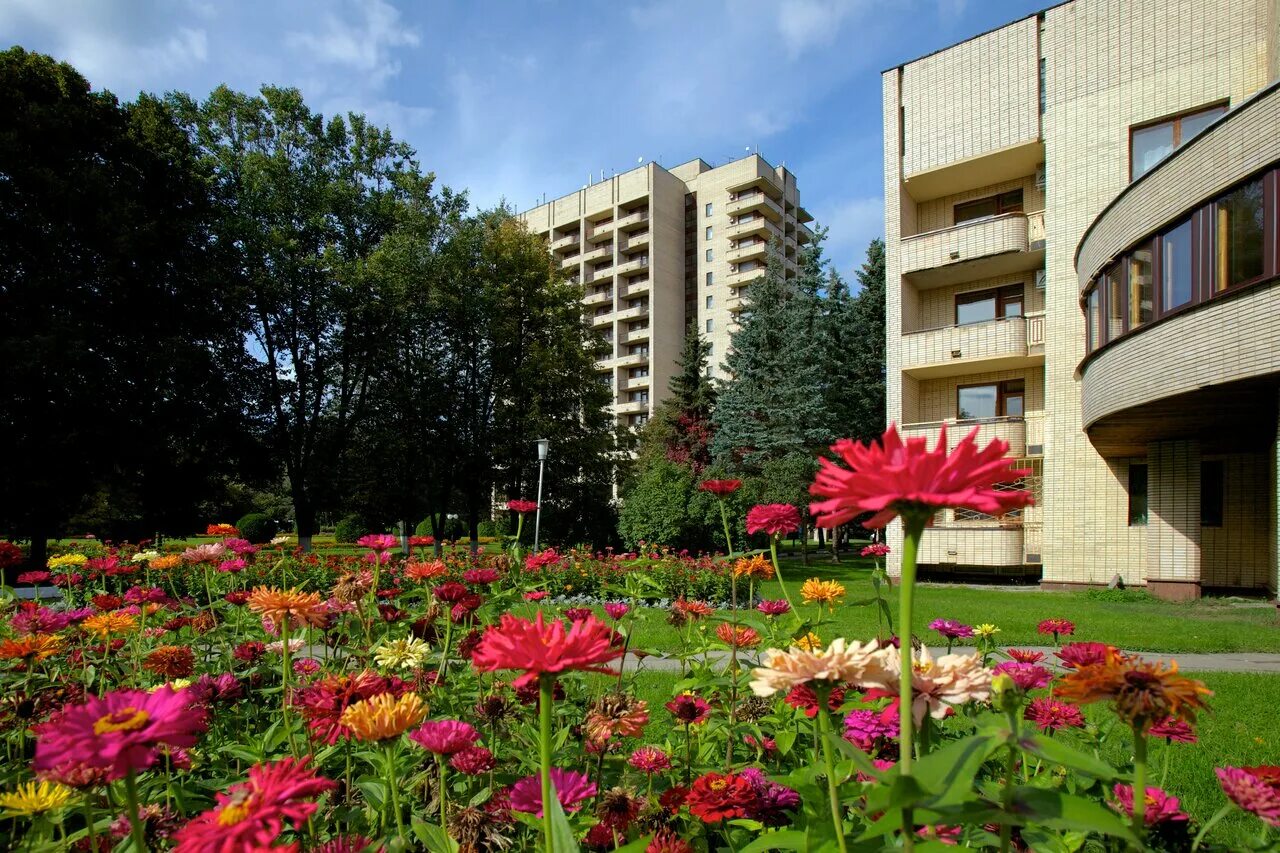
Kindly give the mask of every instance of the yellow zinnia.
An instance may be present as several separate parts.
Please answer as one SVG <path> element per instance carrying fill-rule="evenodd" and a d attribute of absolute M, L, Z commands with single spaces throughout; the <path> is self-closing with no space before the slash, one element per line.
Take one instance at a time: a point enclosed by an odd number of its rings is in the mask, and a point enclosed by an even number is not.
<path fill-rule="evenodd" d="M 421 698 L 416 693 L 407 693 L 397 698 L 389 693 L 383 693 L 350 705 L 341 716 L 340 723 L 351 731 L 358 741 L 379 741 L 396 737 L 419 723 L 426 717 L 427 709 Z"/>
<path fill-rule="evenodd" d="M 46 564 L 47 568 L 52 569 L 67 567 L 76 567 L 84 565 L 88 560 L 87 556 L 81 553 L 67 553 L 49 558 Z"/>
<path fill-rule="evenodd" d="M 989 639 L 1002 630 L 990 622 L 977 625 L 974 629 L 975 635 L 985 639 Z"/>
<path fill-rule="evenodd" d="M 374 651 L 374 657 L 379 666 L 395 669 L 409 669 L 419 666 L 425 663 L 430 652 L 430 644 L 420 639 L 409 637 L 385 642 Z"/>
<path fill-rule="evenodd" d="M 804 636 L 794 640 L 793 645 L 806 651 L 815 652 L 822 649 L 823 645 L 819 636 L 815 633 L 811 631 Z"/>
<path fill-rule="evenodd" d="M 136 624 L 136 618 L 130 614 L 117 611 L 112 611 L 93 615 L 87 618 L 80 624 L 83 630 L 100 638 L 104 638 L 113 634 L 125 633 L 133 629 Z"/>
<path fill-rule="evenodd" d="M 61 784 L 45 781 L 43 782 L 32 782 L 21 785 L 12 793 L 0 794 L 0 807 L 6 817 L 29 816 L 58 809 L 67 804 L 73 794 L 72 789 Z"/>
<path fill-rule="evenodd" d="M 839 583 L 835 581 L 825 581 L 814 577 L 804 582 L 801 590 L 801 594 L 806 603 L 826 604 L 831 610 L 845 595 L 845 588 Z"/>

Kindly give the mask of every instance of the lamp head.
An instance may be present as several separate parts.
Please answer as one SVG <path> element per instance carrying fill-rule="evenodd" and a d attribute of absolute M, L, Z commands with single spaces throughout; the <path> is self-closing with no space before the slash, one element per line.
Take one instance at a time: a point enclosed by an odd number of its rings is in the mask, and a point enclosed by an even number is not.
<path fill-rule="evenodd" d="M 540 461 L 545 461 L 548 455 L 550 442 L 548 439 L 539 439 L 536 440 L 538 459 Z"/>

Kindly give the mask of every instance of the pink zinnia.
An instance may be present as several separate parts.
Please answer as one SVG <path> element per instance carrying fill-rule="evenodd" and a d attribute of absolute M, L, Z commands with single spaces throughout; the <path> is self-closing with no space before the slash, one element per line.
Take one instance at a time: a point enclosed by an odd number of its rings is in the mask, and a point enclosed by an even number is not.
<path fill-rule="evenodd" d="M 1062 636 L 1069 636 L 1074 634 L 1075 626 L 1071 621 L 1059 618 L 1053 618 L 1041 621 L 1037 627 L 1037 631 L 1041 634 L 1045 635 Z"/>
<path fill-rule="evenodd" d="M 336 787 L 335 783 L 318 775 L 306 766 L 308 759 L 286 758 L 280 761 L 256 765 L 248 770 L 248 780 L 232 786 L 227 792 L 216 794 L 217 806 L 201 814 L 181 829 L 176 836 L 177 848 L 192 853 L 221 853 L 232 850 L 268 849 L 284 830 L 284 821 L 289 820 L 296 830 L 318 809 L 313 799 Z"/>
<path fill-rule="evenodd" d="M 1009 675 L 1020 689 L 1027 691 L 1041 688 L 1049 684 L 1052 679 L 1052 673 L 1046 668 L 1036 664 L 1024 663 L 1016 661 L 1005 661 L 992 668 L 995 673 L 1001 673 Z"/>
<path fill-rule="evenodd" d="M 507 502 L 507 509 L 511 511 L 523 514 L 537 510 L 538 506 L 538 502 L 520 499 L 512 499 Z"/>
<path fill-rule="evenodd" d="M 479 585 L 489 584 L 497 581 L 499 577 L 499 573 L 496 569 L 488 568 L 479 568 L 465 571 L 462 576 L 463 580 L 467 583 Z"/>
<path fill-rule="evenodd" d="M 659 748 L 651 746 L 644 746 L 634 751 L 628 760 L 629 764 L 634 768 L 648 774 L 663 772 L 671 767 L 671 761 L 669 756 Z"/>
<path fill-rule="evenodd" d="M 356 544 L 377 551 L 386 552 L 396 547 L 398 542 L 397 538 L 393 535 L 389 534 L 369 534 L 359 538 Z"/>
<path fill-rule="evenodd" d="M 844 738 L 864 752 L 869 752 L 875 747 L 877 742 L 899 737 L 899 722 L 895 708 L 892 714 L 868 709 L 859 709 L 848 712 L 844 720 L 845 729 Z"/>
<path fill-rule="evenodd" d="M 480 734 L 470 724 L 456 720 L 444 720 L 442 721 L 426 721 L 420 727 L 409 734 L 409 739 L 430 752 L 440 755 L 451 755 L 473 746 L 480 739 Z"/>
<path fill-rule="evenodd" d="M 1040 651 L 1011 648 L 1006 650 L 1006 653 L 1012 660 L 1023 663 L 1037 664 L 1044 660 L 1045 654 Z"/>
<path fill-rule="evenodd" d="M 710 493 L 722 498 L 737 491 L 742 485 L 742 481 L 738 479 L 726 479 L 724 480 L 708 480 L 702 481 L 699 485 L 699 489 Z"/>
<path fill-rule="evenodd" d="M 881 557 L 886 556 L 890 553 L 890 549 L 888 545 L 883 543 L 873 543 L 864 547 L 860 552 L 862 557 Z"/>
<path fill-rule="evenodd" d="M 1180 801 L 1157 787 L 1147 786 L 1146 790 L 1144 819 L 1147 826 L 1168 822 L 1188 821 L 1188 816 L 1180 810 Z M 1113 789 L 1115 800 L 1115 806 L 1123 815 L 1132 815 L 1134 806 L 1133 797 L 1133 787 L 1129 785 L 1116 784 Z"/>
<path fill-rule="evenodd" d="M 466 775 L 478 775 L 488 772 L 496 767 L 496 760 L 491 751 L 486 748 L 478 746 L 469 746 L 452 754 L 449 761 L 450 766 L 456 770 Z"/>
<path fill-rule="evenodd" d="M 609 602 L 604 605 L 604 609 L 607 615 L 612 619 L 616 621 L 620 620 L 629 612 L 630 608 L 626 603 L 618 602 Z"/>
<path fill-rule="evenodd" d="M 147 769 L 158 759 L 160 747 L 193 747 L 206 727 L 206 713 L 187 689 L 176 691 L 166 685 L 153 692 L 130 690 L 112 691 L 100 698 L 91 696 L 82 704 L 66 707 L 35 729 L 37 740 L 34 770 L 52 771 L 67 765 L 103 769 L 111 781 Z"/>
<path fill-rule="evenodd" d="M 536 602 L 545 599 L 548 595 L 547 591 L 541 590 L 526 592 L 523 597 L 526 600 Z"/>
<path fill-rule="evenodd" d="M 16 581 L 20 584 L 29 584 L 33 585 L 41 583 L 48 580 L 51 576 L 51 572 L 40 570 L 21 573 L 17 576 Z"/>
<path fill-rule="evenodd" d="M 238 558 L 231 560 L 225 560 L 218 565 L 217 570 L 224 573 L 238 573 L 242 571 L 248 566 L 244 559 Z"/>
<path fill-rule="evenodd" d="M 799 508 L 789 504 L 762 504 L 751 507 L 746 516 L 746 529 L 749 534 L 765 533 L 771 536 L 779 536 L 794 532 L 799 529 L 801 522 Z"/>
<path fill-rule="evenodd" d="M 585 607 L 574 607 L 565 609 L 565 617 L 572 622 L 577 622 L 594 615 L 593 611 L 589 608 Z"/>
<path fill-rule="evenodd" d="M 972 627 L 951 619 L 936 619 L 929 624 L 929 628 L 936 631 L 949 640 L 974 637 L 974 632 Z"/>
<path fill-rule="evenodd" d="M 575 812 L 585 800 L 595 796 L 598 787 L 584 774 L 554 767 L 549 772 L 553 788 L 564 812 Z M 538 817 L 543 817 L 543 808 L 540 775 L 532 775 L 519 780 L 512 786 L 510 794 L 510 809 L 517 811 L 534 814 Z"/>
<path fill-rule="evenodd" d="M 568 629 L 560 620 L 547 621 L 540 610 L 534 622 L 503 613 L 498 626 L 489 626 L 472 656 L 473 667 L 480 672 L 508 669 L 525 671 L 513 684 L 517 689 L 536 681 L 540 675 L 572 670 L 617 674 L 604 665 L 621 656 L 622 650 L 613 646 L 613 630 L 595 616 L 574 622 Z"/>
<path fill-rule="evenodd" d="M 1280 827 L 1280 767 L 1271 766 L 1239 767 L 1228 767 L 1214 769 L 1224 793 L 1240 808 L 1253 814 L 1272 827 Z"/>
<path fill-rule="evenodd" d="M 1073 669 L 1101 663 L 1107 660 L 1108 654 L 1111 647 L 1104 643 L 1092 642 L 1076 642 L 1065 645 L 1054 654 L 1062 661 L 1064 668 Z"/>
<path fill-rule="evenodd" d="M 1052 698 L 1038 698 L 1032 700 L 1024 713 L 1025 719 L 1033 722 L 1043 731 L 1054 731 L 1064 728 L 1082 728 L 1085 723 L 1082 712 L 1077 706 Z"/>
<path fill-rule="evenodd" d="M 1188 722 L 1172 717 L 1170 717 L 1150 727 L 1147 736 L 1165 738 L 1168 742 L 1191 743 L 1197 743 L 1197 736 Z"/>
<path fill-rule="evenodd" d="M 763 600 L 755 607 L 758 611 L 767 616 L 774 617 L 786 614 L 791 610 L 790 604 L 784 600 Z"/>
<path fill-rule="evenodd" d="M 181 556 L 184 561 L 190 563 L 198 563 L 207 562 L 212 563 L 221 561 L 228 549 L 223 543 L 208 543 L 195 547 L 186 549 Z"/>
<path fill-rule="evenodd" d="M 819 527 L 836 527 L 868 511 L 875 515 L 863 525 L 869 528 L 881 528 L 904 511 L 923 518 L 944 507 L 966 508 L 996 516 L 1033 504 L 1032 496 L 1026 491 L 996 489 L 997 485 L 1013 482 L 1030 471 L 1012 468 L 1007 453 L 1010 445 L 1001 439 L 994 439 L 981 451 L 975 442 L 979 427 L 974 427 L 949 455 L 944 424 L 935 450 L 930 451 L 924 438 L 910 438 L 904 445 L 895 424 L 891 424 L 879 441 L 866 446 L 848 439 L 838 440 L 830 449 L 848 465 L 844 468 L 825 458 L 818 458 L 820 467 L 809 493 L 826 499 L 809 505 Z"/>
<path fill-rule="evenodd" d="M 710 713 L 710 705 L 704 699 L 687 694 L 681 694 L 664 705 L 673 715 L 680 724 L 689 725 L 700 723 L 706 720 Z"/>

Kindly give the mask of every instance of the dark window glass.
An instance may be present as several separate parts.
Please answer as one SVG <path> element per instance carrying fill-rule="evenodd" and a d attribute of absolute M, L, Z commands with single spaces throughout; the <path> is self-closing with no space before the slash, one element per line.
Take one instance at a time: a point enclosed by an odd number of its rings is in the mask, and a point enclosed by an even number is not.
<path fill-rule="evenodd" d="M 1153 257 L 1150 245 L 1135 250 L 1128 258 L 1128 328 L 1133 329 L 1150 322 L 1153 318 Z"/>
<path fill-rule="evenodd" d="M 1225 104 L 1189 113 L 1160 122 L 1131 130 L 1131 180 L 1135 179 L 1156 165 L 1173 151 L 1193 138 L 1226 110 Z"/>
<path fill-rule="evenodd" d="M 997 400 L 999 392 L 997 384 L 962 387 L 957 389 L 958 399 L 957 418 L 962 420 L 973 419 L 993 418 L 997 416 Z"/>
<path fill-rule="evenodd" d="M 1219 291 L 1262 276 L 1264 269 L 1264 199 L 1262 180 L 1258 179 L 1240 187 L 1218 201 L 1216 208 L 1216 250 L 1215 289 Z"/>
<path fill-rule="evenodd" d="M 994 196 L 954 205 L 954 220 L 956 224 L 1013 212 L 1021 212 L 1023 208 L 1023 192 L 1020 188 Z"/>
<path fill-rule="evenodd" d="M 1179 146 L 1185 144 L 1201 132 L 1211 123 L 1226 111 L 1226 106 L 1220 106 L 1179 118 L 1179 137 L 1177 142 Z"/>
<path fill-rule="evenodd" d="M 1128 515 L 1128 524 L 1132 526 L 1137 525 L 1146 525 L 1148 517 L 1148 466 L 1144 464 L 1130 464 L 1128 474 L 1128 492 L 1129 496 Z"/>
<path fill-rule="evenodd" d="M 1123 334 L 1124 286 L 1121 267 L 1115 264 L 1105 275 L 1106 289 L 1106 334 L 1107 340 L 1112 340 Z"/>
<path fill-rule="evenodd" d="M 1193 287 L 1192 262 L 1192 242 L 1193 234 L 1192 223 L 1189 219 L 1161 236 L 1162 254 L 1162 311 L 1165 312 L 1189 303 L 1192 299 Z"/>
<path fill-rule="evenodd" d="M 1002 384 L 1001 414 L 1008 417 L 1022 417 L 1025 413 L 1025 382 L 1021 380 L 1011 380 Z"/>
<path fill-rule="evenodd" d="M 1101 315 L 1100 308 L 1100 291 L 1096 283 L 1086 296 L 1086 310 L 1087 344 L 1089 352 L 1096 350 L 1100 344 Z"/>
<path fill-rule="evenodd" d="M 1011 317 L 1019 317 L 1023 315 L 1023 285 L 1019 284 L 995 289 L 973 291 L 956 295 L 955 299 L 956 325 L 984 322 Z"/>
<path fill-rule="evenodd" d="M 1205 461 L 1201 463 L 1200 478 L 1200 501 L 1201 525 L 1209 527 L 1221 527 L 1223 523 L 1224 481 L 1224 469 L 1222 461 Z"/>

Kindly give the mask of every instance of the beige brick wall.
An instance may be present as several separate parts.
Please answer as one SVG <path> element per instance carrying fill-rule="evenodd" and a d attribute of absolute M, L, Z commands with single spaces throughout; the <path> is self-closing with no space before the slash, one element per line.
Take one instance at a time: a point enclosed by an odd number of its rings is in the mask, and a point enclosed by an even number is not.
<path fill-rule="evenodd" d="M 919 203 L 917 209 L 916 233 L 926 232 L 950 227 L 955 224 L 954 209 L 957 204 L 993 196 L 1017 189 L 1023 189 L 1023 211 L 1028 212 L 1043 211 L 1045 203 L 1045 194 L 1036 186 L 1033 174 L 1024 177 L 982 187 Z"/>
<path fill-rule="evenodd" d="M 913 289 L 915 309 L 910 312 L 904 304 L 902 313 L 904 334 L 916 331 L 952 325 L 955 321 L 955 298 L 958 294 L 1019 284 L 1023 284 L 1024 314 L 1044 311 L 1044 292 L 1034 286 L 1034 271 L 1023 273 L 1016 273 L 925 290 L 915 294 Z"/>

